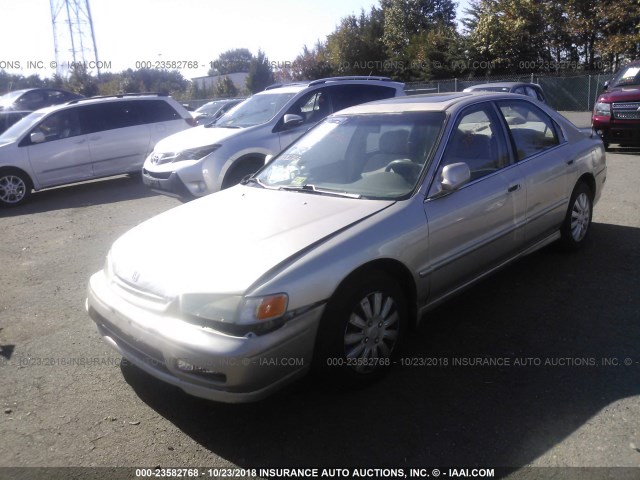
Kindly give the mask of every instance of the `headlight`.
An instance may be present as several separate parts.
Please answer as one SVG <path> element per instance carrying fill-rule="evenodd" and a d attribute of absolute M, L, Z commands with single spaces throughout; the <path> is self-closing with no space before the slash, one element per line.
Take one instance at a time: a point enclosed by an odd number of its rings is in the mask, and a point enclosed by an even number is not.
<path fill-rule="evenodd" d="M 151 163 L 158 165 L 162 164 L 188 160 L 199 160 L 210 154 L 222 146 L 219 144 L 214 144 L 212 145 L 185 150 L 180 152 L 160 153 L 154 153 L 151 158 Z"/>
<path fill-rule="evenodd" d="M 595 104 L 594 111 L 595 115 L 600 116 L 605 116 L 610 117 L 611 115 L 611 103 L 598 102 Z"/>
<path fill-rule="evenodd" d="M 256 297 L 251 297 L 205 294 L 184 294 L 180 300 L 180 309 L 185 314 L 186 320 L 195 323 L 231 334 L 243 336 L 250 333 L 259 334 L 268 333 L 284 324 L 288 303 L 288 294 L 281 293 L 279 294 Z"/>

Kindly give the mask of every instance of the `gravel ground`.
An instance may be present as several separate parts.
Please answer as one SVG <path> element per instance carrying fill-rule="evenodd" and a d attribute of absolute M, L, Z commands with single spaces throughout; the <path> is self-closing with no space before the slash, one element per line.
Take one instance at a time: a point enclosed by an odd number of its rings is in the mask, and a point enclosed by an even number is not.
<path fill-rule="evenodd" d="M 150 193 L 134 179 L 122 177 L 40 192 L 24 207 L 0 211 L 0 380 L 0 466 L 99 467 L 235 467 L 248 468 L 337 467 L 512 467 L 516 475 L 525 466 L 562 467 L 640 467 L 640 291 L 640 153 L 619 150 L 608 154 L 608 178 L 601 202 L 596 207 L 590 243 L 578 254 L 566 255 L 549 248 L 528 257 L 432 312 L 406 347 L 404 359 L 429 359 L 430 366 L 396 367 L 390 376 L 368 389 L 345 393 L 327 391 L 307 378 L 264 402 L 247 405 L 224 405 L 193 398 L 125 364 L 101 340 L 83 307 L 88 276 L 100 269 L 111 242 L 134 225 L 179 204 L 176 200 Z M 498 366 L 453 366 L 454 361 L 472 363 L 474 358 L 509 359 Z M 0 478 L 14 478 L 16 473 L 0 469 Z"/>

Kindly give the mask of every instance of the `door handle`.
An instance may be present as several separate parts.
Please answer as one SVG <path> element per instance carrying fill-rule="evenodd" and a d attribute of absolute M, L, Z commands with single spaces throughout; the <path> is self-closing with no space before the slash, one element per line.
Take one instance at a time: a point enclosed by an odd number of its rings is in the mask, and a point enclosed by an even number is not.
<path fill-rule="evenodd" d="M 86 142 L 86 139 L 82 139 L 80 140 L 75 141 L 72 143 L 77 144 L 82 144 Z"/>
<path fill-rule="evenodd" d="M 92 141 L 96 141 L 101 139 L 101 136 L 95 136 L 88 138 Z"/>
<path fill-rule="evenodd" d="M 566 162 L 568 166 L 569 165 L 572 165 L 574 163 L 575 159 L 571 159 Z"/>
<path fill-rule="evenodd" d="M 511 193 L 516 191 L 520 189 L 520 184 L 516 184 L 511 186 L 508 188 L 508 193 Z"/>

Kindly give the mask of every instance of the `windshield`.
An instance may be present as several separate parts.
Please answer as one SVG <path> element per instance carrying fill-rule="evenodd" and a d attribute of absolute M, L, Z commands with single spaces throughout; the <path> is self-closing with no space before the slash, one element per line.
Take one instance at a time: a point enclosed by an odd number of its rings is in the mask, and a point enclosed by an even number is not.
<path fill-rule="evenodd" d="M 40 112 L 33 112 L 21 119 L 0 135 L 0 144 L 9 143 L 15 141 L 27 131 L 31 129 L 45 114 Z"/>
<path fill-rule="evenodd" d="M 339 116 L 328 118 L 287 149 L 277 158 L 256 175 L 256 180 L 266 188 L 298 190 L 306 192 L 335 194 L 374 199 L 398 199 L 409 195 L 415 188 L 420 178 L 420 174 L 435 148 L 445 117 L 443 112 L 418 112 L 412 113 Z"/>
<path fill-rule="evenodd" d="M 611 82 L 612 86 L 640 85 L 640 65 L 636 65 L 634 66 L 628 66 L 621 69 Z"/>
<path fill-rule="evenodd" d="M 24 93 L 24 90 L 20 90 L 16 91 L 10 92 L 1 96 L 0 97 L 0 105 L 4 106 L 12 104 L 15 99 L 23 93 Z"/>
<path fill-rule="evenodd" d="M 240 104 L 221 117 L 215 124 L 216 127 L 248 127 L 264 123 L 273 118 L 276 114 L 296 93 L 271 93 L 257 94 Z"/>

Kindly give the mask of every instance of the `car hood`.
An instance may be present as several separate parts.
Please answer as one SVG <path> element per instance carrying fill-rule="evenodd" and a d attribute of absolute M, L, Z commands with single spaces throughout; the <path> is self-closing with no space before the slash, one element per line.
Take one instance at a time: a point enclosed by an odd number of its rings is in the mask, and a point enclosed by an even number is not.
<path fill-rule="evenodd" d="M 600 95 L 597 101 L 602 102 L 610 102 L 633 101 L 640 101 L 640 86 L 630 86 L 628 87 L 615 87 L 611 88 L 606 92 Z"/>
<path fill-rule="evenodd" d="M 275 191 L 239 185 L 170 210 L 132 229 L 115 242 L 110 253 L 112 272 L 125 282 L 142 291 L 171 300 L 182 293 L 219 293 L 242 294 L 269 271 L 305 252 L 316 244 L 392 205 L 393 201 L 356 199 L 296 192 Z"/>
<path fill-rule="evenodd" d="M 202 125 L 187 129 L 164 138 L 155 144 L 154 152 L 158 153 L 179 152 L 188 149 L 202 147 L 218 143 L 245 130 L 244 128 L 207 127 Z"/>

